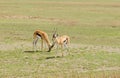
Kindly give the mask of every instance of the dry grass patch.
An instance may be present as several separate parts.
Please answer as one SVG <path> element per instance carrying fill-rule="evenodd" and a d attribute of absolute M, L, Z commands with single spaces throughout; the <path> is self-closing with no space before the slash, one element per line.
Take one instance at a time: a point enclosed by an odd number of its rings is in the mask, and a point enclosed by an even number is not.
<path fill-rule="evenodd" d="M 77 21 L 69 19 L 65 19 L 55 18 L 46 18 L 48 17 L 44 18 L 46 17 L 34 16 L 29 16 L 15 15 L 3 15 L 1 16 L 0 17 L 0 18 L 9 19 L 26 19 L 37 20 L 41 20 L 43 22 L 47 21 L 48 22 L 52 22 L 56 23 L 60 25 L 63 24 L 61 25 L 74 26 L 77 24 Z"/>

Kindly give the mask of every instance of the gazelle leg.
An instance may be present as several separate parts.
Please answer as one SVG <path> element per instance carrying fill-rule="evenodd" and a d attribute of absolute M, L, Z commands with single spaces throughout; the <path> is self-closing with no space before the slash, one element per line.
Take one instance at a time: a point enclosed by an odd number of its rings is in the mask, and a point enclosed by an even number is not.
<path fill-rule="evenodd" d="M 35 51 L 35 38 L 33 41 L 33 51 Z"/>
<path fill-rule="evenodd" d="M 39 38 L 38 37 L 34 39 L 33 42 L 33 50 L 36 51 L 37 46 L 36 45 Z"/>
<path fill-rule="evenodd" d="M 45 41 L 45 40 L 40 41 L 44 44 L 41 44 L 42 48 L 43 48 L 42 51 L 45 51 L 47 47 L 46 48 L 47 44 Z M 48 46 L 48 48 L 49 48 L 49 47 Z"/>
<path fill-rule="evenodd" d="M 67 51 L 67 53 L 68 51 L 70 56 L 70 52 L 69 49 L 68 44 L 64 43 L 64 46 Z"/>
<path fill-rule="evenodd" d="M 58 54 L 57 50 L 58 52 L 58 46 L 59 48 L 58 44 L 54 44 L 56 45 L 55 50 L 56 51 L 55 58 L 57 57 L 57 52 Z"/>
<path fill-rule="evenodd" d="M 41 39 L 41 51 L 43 51 L 43 39 Z"/>
<path fill-rule="evenodd" d="M 70 51 L 70 44 L 69 43 L 65 44 L 67 45 L 67 51 L 69 52 L 69 56 L 71 52 Z"/>
<path fill-rule="evenodd" d="M 44 42 L 44 49 L 45 51 L 48 47 L 49 49 L 49 47 L 45 41 Z"/>
<path fill-rule="evenodd" d="M 68 51 L 69 51 L 68 46 L 67 44 L 64 44 L 64 46 L 67 50 Z"/>
<path fill-rule="evenodd" d="M 63 52 L 64 50 L 63 49 L 63 45 L 61 43 L 61 45 L 62 57 L 64 56 Z"/>

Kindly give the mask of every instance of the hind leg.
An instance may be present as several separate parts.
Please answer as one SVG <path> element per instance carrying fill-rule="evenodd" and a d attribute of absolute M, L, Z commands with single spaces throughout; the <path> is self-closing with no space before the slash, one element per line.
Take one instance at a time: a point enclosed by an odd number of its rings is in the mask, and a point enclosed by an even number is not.
<path fill-rule="evenodd" d="M 69 45 L 65 43 L 64 44 L 65 51 L 66 49 L 68 53 L 69 51 L 69 56 L 70 54 Z"/>

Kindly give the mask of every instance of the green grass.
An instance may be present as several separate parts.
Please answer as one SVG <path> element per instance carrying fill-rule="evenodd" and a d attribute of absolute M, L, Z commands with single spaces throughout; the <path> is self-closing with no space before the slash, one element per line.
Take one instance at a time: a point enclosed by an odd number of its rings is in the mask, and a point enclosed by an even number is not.
<path fill-rule="evenodd" d="M 117 53 L 99 52 L 80 52 L 76 52 L 72 51 L 72 55 L 61 57 L 54 58 L 55 54 L 53 50 L 51 53 L 43 52 L 24 52 L 20 50 L 16 49 L 18 50 L 12 51 L 7 51 L 1 52 L 1 54 L 0 58 L 1 62 L 0 61 L 1 68 L 0 68 L 2 72 L 1 72 L 0 76 L 3 77 L 39 77 L 43 76 L 44 77 L 64 77 L 66 76 L 67 78 L 70 77 L 72 78 L 72 74 L 73 76 L 73 77 L 85 75 L 85 77 L 88 76 L 98 77 L 96 75 L 106 76 L 110 77 L 114 76 L 119 77 L 119 69 L 116 67 L 120 65 L 119 58 L 119 54 Z M 115 71 L 112 71 L 106 68 L 113 68 L 111 69 Z M 111 73 L 114 73 L 112 76 Z M 105 75 L 100 75 L 103 74 Z"/>
<path fill-rule="evenodd" d="M 120 10 L 119 0 L 60 0 L 62 1 L 54 0 L 50 0 L 52 1 L 47 0 L 41 1 L 43 0 L 19 0 L 21 1 L 14 0 L 8 1 L 10 0 L 0 0 L 0 35 L 1 33 L 0 40 L 0 77 L 5 78 L 17 78 L 21 77 L 26 78 L 55 78 L 87 78 L 119 78 L 120 76 L 120 60 L 119 62 L 120 56 L 120 21 L 119 23 L 120 17 Z M 50 42 L 55 26 L 58 30 L 59 35 L 63 35 L 65 34 L 70 36 L 71 43 L 70 48 L 70 55 L 64 51 L 65 56 L 61 58 L 61 50 L 53 49 L 50 53 L 46 52 L 32 52 L 32 48 L 33 32 L 37 29 L 43 30 L 48 33 Z M 56 54 L 57 51 L 57 58 L 54 58 Z M 38 48 L 39 50 L 40 43 L 39 41 Z"/>
<path fill-rule="evenodd" d="M 97 78 L 97 76 L 106 78 L 113 77 L 119 78 L 119 69 L 118 69 L 120 64 L 119 59 L 120 54 L 115 52 L 111 53 L 100 51 L 92 51 L 86 52 L 88 51 L 83 51 L 79 52 L 79 49 L 75 49 L 71 50 L 71 55 L 66 55 L 68 56 L 61 57 L 61 54 L 59 54 L 57 58 L 54 58 L 56 53 L 55 54 L 56 50 L 54 50 L 51 52 L 50 53 L 46 52 L 32 52 L 26 51 L 22 49 L 17 49 L 17 48 L 13 51 L 0 51 L 1 55 L 0 56 L 0 61 L 1 68 L 0 68 L 2 72 L 0 74 L 1 77 L 6 77 L 4 78 L 13 77 L 51 77 L 49 78 L 56 77 L 64 77 L 68 78 L 77 77 L 93 77 Z"/>

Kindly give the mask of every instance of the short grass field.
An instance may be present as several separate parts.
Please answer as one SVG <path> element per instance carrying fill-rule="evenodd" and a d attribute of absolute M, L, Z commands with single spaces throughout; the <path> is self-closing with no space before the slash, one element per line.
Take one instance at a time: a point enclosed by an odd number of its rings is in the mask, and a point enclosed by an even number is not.
<path fill-rule="evenodd" d="M 120 0 L 0 0 L 0 78 L 120 78 Z M 59 49 L 53 48 L 51 52 L 45 52 L 49 49 L 46 47 L 42 52 L 40 46 L 40 39 L 37 45 L 38 52 L 33 52 L 33 48 L 32 44 L 33 40 L 33 34 L 35 30 L 39 29 L 44 31 L 48 33 L 49 38 L 52 44 L 52 35 L 55 27 L 59 35 L 70 35 L 70 42 L 69 51 L 63 49 Z M 64 55 L 62 58 L 62 51 Z"/>

